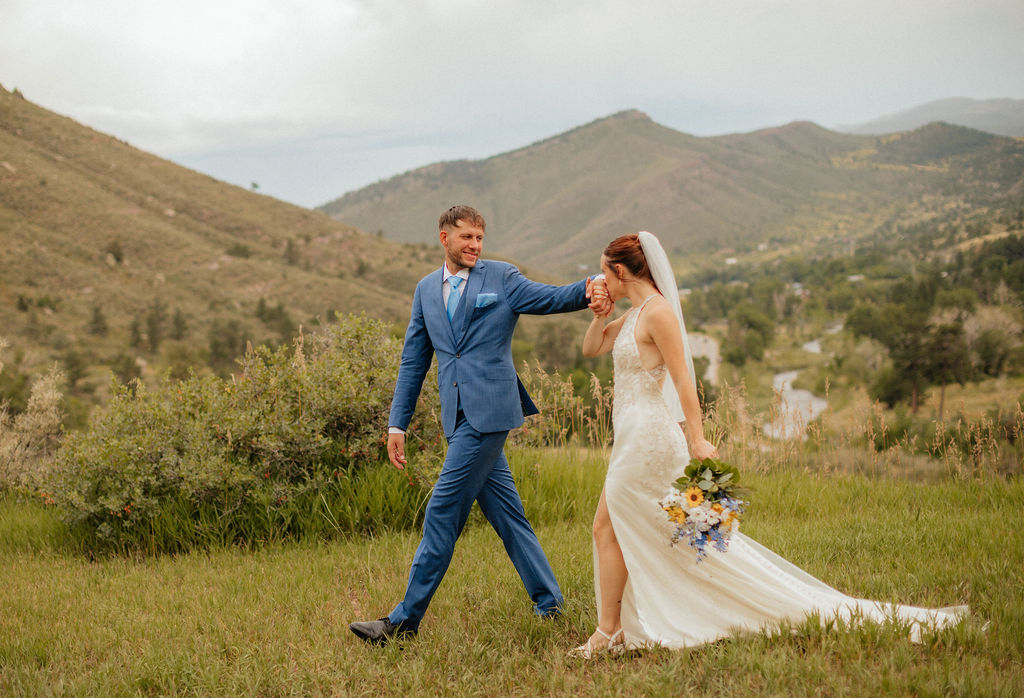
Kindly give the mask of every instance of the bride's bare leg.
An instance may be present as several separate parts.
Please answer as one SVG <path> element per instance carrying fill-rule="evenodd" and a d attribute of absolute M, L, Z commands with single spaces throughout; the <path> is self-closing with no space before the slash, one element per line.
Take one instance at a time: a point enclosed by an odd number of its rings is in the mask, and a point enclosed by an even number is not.
<path fill-rule="evenodd" d="M 621 629 L 621 604 L 628 573 L 621 550 L 614 531 L 608 510 L 604 491 L 602 491 L 593 524 L 593 537 L 597 549 L 599 561 L 598 573 L 601 595 L 600 622 L 598 627 L 610 637 Z M 596 632 L 591 637 L 592 646 L 601 647 L 608 643 L 607 638 Z"/>

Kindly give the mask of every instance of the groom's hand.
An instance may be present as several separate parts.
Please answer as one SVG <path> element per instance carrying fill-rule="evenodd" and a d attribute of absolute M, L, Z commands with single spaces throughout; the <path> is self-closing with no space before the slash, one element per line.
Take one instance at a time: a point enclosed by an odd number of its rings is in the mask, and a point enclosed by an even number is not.
<path fill-rule="evenodd" d="M 390 433 L 388 437 L 387 450 L 390 461 L 397 469 L 402 470 L 407 462 L 404 451 L 405 437 L 405 433 Z"/>

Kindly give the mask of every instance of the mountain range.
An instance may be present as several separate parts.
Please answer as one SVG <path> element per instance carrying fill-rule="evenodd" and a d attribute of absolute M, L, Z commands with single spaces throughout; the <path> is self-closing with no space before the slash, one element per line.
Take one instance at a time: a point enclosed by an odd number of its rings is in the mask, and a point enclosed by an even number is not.
<path fill-rule="evenodd" d="M 382 240 L 315 211 L 294 206 L 186 169 L 30 103 L 17 92 L 0 88 L 0 334 L 13 345 L 4 356 L 8 374 L 77 352 L 94 371 L 96 383 L 102 382 L 103 367 L 120 354 L 150 365 L 166 365 L 168 348 L 185 355 L 187 361 L 199 363 L 210 345 L 231 338 L 235 357 L 247 341 L 289 341 L 290 331 L 328 317 L 331 311 L 364 311 L 373 316 L 404 324 L 414 283 L 440 262 L 439 251 Z M 150 326 L 178 339 L 153 349 Z"/>
<path fill-rule="evenodd" d="M 842 245 L 882 227 L 921 222 L 959 205 L 997 207 L 1024 195 L 1024 142 L 940 122 L 907 132 L 878 136 L 838 133 L 804 121 L 750 133 L 698 138 L 657 124 L 640 111 L 626 110 L 531 145 L 485 159 L 435 163 L 346 194 L 319 209 L 330 216 L 401 242 L 426 242 L 437 235 L 424 213 L 441 210 L 454 203 L 468 203 L 480 209 L 488 221 L 488 250 L 564 277 L 595 268 L 602 248 L 617 235 L 645 229 L 658 234 L 680 271 L 701 264 L 709 255 L 743 253 L 763 246 L 806 251 L 817 245 Z"/>
<path fill-rule="evenodd" d="M 1024 100 L 1004 99 L 979 100 L 967 98 L 950 98 L 934 101 L 863 123 L 854 125 L 838 126 L 836 130 L 849 133 L 866 134 L 885 134 L 912 130 L 933 122 L 945 122 L 1008 137 L 1024 137 Z"/>
<path fill-rule="evenodd" d="M 861 235 L 975 210 L 995 210 L 1024 201 L 1024 142 L 943 123 L 883 136 L 838 133 L 804 121 L 746 134 L 701 138 L 665 128 L 637 110 L 617 113 L 528 146 L 483 160 L 435 163 L 346 195 L 317 211 L 300 208 L 183 168 L 47 110 L 0 86 L 0 335 L 13 345 L 1 358 L 0 399 L 10 395 L 20 377 L 62 360 L 80 390 L 105 384 L 108 368 L 128 361 L 148 377 L 170 367 L 201 366 L 216 351 L 242 352 L 246 342 L 287 342 L 294 331 L 338 312 L 361 312 L 394 323 L 400 333 L 416 281 L 440 263 L 435 216 L 456 201 L 480 207 L 489 222 L 485 256 L 512 259 L 536 279 L 557 281 L 595 269 L 600 250 L 615 235 L 646 228 L 660 235 L 680 273 L 704 264 L 723 264 L 730 256 L 845 249 Z M 549 367 L 574 356 L 584 317 L 524 321 L 516 345 L 519 356 L 542 356 Z"/>

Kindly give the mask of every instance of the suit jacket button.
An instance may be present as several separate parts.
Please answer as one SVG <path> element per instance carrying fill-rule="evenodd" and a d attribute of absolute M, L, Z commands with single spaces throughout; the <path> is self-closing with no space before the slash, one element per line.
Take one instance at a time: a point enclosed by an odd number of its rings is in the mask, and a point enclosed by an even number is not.
<path fill-rule="evenodd" d="M 457 353 L 454 357 L 458 359 L 461 358 L 461 354 L 459 353 Z"/>
<path fill-rule="evenodd" d="M 457 386 L 457 382 L 453 382 L 453 387 L 456 387 Z"/>

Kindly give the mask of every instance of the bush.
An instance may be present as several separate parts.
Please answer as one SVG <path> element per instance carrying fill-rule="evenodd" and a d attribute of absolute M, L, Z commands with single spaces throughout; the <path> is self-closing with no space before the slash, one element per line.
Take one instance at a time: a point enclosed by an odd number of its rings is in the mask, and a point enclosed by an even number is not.
<path fill-rule="evenodd" d="M 408 483 L 418 482 L 422 487 L 392 486 L 382 491 L 353 488 L 382 467 L 388 411 L 402 344 L 391 336 L 384 322 L 349 315 L 313 337 L 298 336 L 293 349 L 251 348 L 240 361 L 241 373 L 229 379 L 193 375 L 182 381 L 167 377 L 153 390 L 114 383 L 111 401 L 86 432 L 71 435 L 60 450 L 44 490 L 86 547 L 175 551 L 208 544 L 318 535 L 328 528 L 351 530 L 396 524 L 387 517 L 408 510 L 398 525 L 413 525 L 431 479 L 423 472 L 409 473 Z M 413 462 L 432 464 L 441 461 L 441 431 L 434 413 L 420 409 L 411 425 Z M 436 381 L 426 380 L 422 397 L 429 406 L 437 402 Z M 390 497 L 389 504 L 350 501 L 358 489 L 364 497 Z"/>

